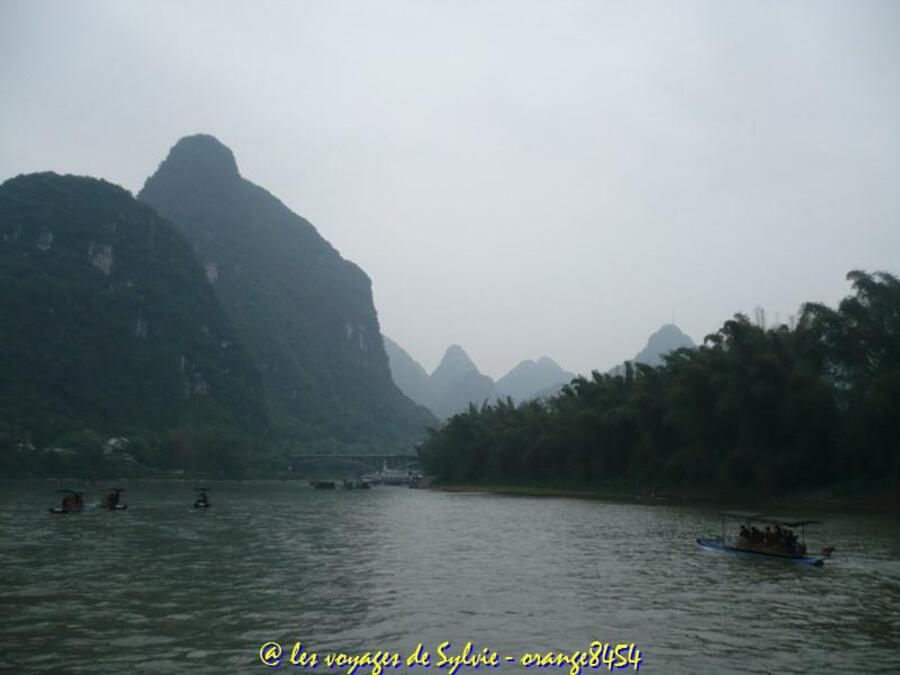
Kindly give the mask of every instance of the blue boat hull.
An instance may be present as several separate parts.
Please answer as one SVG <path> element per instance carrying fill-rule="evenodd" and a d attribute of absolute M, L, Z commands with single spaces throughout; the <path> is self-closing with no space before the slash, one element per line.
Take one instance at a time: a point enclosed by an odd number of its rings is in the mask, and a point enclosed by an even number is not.
<path fill-rule="evenodd" d="M 745 549 L 740 549 L 724 545 L 719 538 L 698 538 L 696 541 L 702 548 L 728 554 L 761 558 L 795 564 L 811 566 L 822 566 L 825 561 L 821 558 L 806 556 L 791 556 Z"/>

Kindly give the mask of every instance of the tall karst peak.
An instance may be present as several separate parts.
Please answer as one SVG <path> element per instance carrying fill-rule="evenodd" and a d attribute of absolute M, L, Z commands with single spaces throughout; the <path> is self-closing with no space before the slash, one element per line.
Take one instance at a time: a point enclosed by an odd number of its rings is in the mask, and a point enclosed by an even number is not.
<path fill-rule="evenodd" d="M 241 178 L 233 152 L 225 145 L 212 135 L 204 134 L 196 134 L 182 138 L 171 148 L 167 157 L 161 165 L 160 170 L 175 171 L 180 174 L 186 172 L 195 173 L 198 177 L 233 180 Z"/>
<path fill-rule="evenodd" d="M 692 348 L 696 343 L 677 326 L 671 323 L 664 325 L 649 337 L 646 345 L 643 350 L 636 355 L 634 361 L 651 365 L 661 365 L 663 355 L 678 348 L 687 347 Z"/>
<path fill-rule="evenodd" d="M 260 370 L 276 436 L 290 443 L 303 442 L 307 448 L 408 449 L 421 438 L 425 427 L 434 423 L 434 418 L 403 395 L 392 380 L 372 296 L 370 279 L 359 267 L 344 258 L 304 219 L 267 191 L 240 176 L 231 151 L 211 136 L 200 135 L 180 139 L 138 196 L 151 205 L 185 235 L 195 249 L 218 298 Z"/>
<path fill-rule="evenodd" d="M 440 363 L 433 373 L 432 377 L 442 378 L 445 374 L 454 377 L 464 374 L 471 371 L 478 371 L 477 367 L 462 347 L 456 344 L 452 344 L 446 351 Z"/>

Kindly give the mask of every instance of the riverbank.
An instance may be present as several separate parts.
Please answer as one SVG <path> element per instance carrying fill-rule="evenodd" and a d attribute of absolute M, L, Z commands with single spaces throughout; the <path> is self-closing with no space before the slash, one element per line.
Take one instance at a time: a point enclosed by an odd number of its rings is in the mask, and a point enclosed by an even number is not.
<path fill-rule="evenodd" d="M 900 492 L 883 488 L 870 489 L 860 486 L 836 486 L 814 490 L 790 492 L 778 495 L 768 495 L 710 488 L 695 488 L 678 492 L 670 490 L 646 491 L 633 491 L 620 487 L 557 485 L 549 484 L 471 483 L 440 483 L 431 485 L 429 489 L 455 493 L 486 493 L 509 496 L 567 498 L 666 505 L 704 505 L 750 509 L 762 511 L 802 511 L 809 508 L 817 511 L 890 512 L 900 515 Z"/>

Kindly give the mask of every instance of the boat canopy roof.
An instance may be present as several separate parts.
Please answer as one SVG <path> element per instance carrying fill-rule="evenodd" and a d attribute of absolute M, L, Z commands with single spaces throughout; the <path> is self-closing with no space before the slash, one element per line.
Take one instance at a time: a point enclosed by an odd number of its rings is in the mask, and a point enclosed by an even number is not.
<path fill-rule="evenodd" d="M 821 524 L 821 521 L 788 516 L 772 516 L 757 512 L 743 511 L 725 511 L 718 514 L 723 517 L 734 518 L 749 521 L 792 527 L 800 527 L 812 524 Z"/>
<path fill-rule="evenodd" d="M 719 515 L 723 517 L 742 519 L 754 520 L 764 515 L 758 512 L 744 511 L 722 511 Z"/>
<path fill-rule="evenodd" d="M 816 520 L 785 516 L 763 516 L 760 520 L 764 522 L 792 527 L 798 527 L 813 524 L 821 524 L 821 521 Z"/>

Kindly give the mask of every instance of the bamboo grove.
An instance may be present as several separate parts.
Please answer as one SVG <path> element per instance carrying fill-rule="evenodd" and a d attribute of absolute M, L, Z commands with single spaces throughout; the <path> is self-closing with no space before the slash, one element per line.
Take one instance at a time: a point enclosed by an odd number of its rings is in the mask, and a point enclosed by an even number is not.
<path fill-rule="evenodd" d="M 544 482 L 627 485 L 646 489 L 703 486 L 773 493 L 829 485 L 897 487 L 900 482 L 900 281 L 889 273 L 849 272 L 853 292 L 836 309 L 808 302 L 793 325 L 766 326 L 738 313 L 695 349 L 681 349 L 667 355 L 661 367 L 627 363 L 623 376 L 593 372 L 592 378 L 577 377 L 555 397 L 515 404 L 509 399 L 473 406 L 430 433 L 418 450 L 424 469 L 449 482 Z"/>

